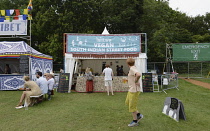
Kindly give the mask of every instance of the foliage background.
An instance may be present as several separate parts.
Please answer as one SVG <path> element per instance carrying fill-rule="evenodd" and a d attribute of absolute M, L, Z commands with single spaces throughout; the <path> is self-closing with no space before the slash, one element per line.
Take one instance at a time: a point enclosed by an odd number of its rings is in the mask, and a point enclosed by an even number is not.
<path fill-rule="evenodd" d="M 176 11 L 169 7 L 168 1 L 162 0 L 91 0 L 34 0 L 32 13 L 33 17 L 32 24 L 32 47 L 33 47 L 43 53 L 54 56 L 54 64 L 63 64 L 63 33 L 82 33 L 101 34 L 105 26 L 106 26 L 110 34 L 139 33 L 147 33 L 148 41 L 148 62 L 161 62 L 165 61 L 165 43 L 191 43 L 200 42 L 198 43 L 210 42 L 210 26 L 210 13 L 206 13 L 206 15 L 191 17 L 188 16 L 184 13 Z M 27 8 L 28 1 L 24 0 L 0 0 L 0 9 L 22 9 Z"/>

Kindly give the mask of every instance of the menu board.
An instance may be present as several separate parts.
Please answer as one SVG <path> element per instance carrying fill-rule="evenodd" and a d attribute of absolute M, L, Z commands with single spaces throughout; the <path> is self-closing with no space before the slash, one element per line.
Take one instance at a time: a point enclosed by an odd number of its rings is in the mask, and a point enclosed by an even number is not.
<path fill-rule="evenodd" d="M 152 76 L 152 73 L 142 73 L 142 78 L 143 92 L 153 92 Z"/>
<path fill-rule="evenodd" d="M 20 74 L 29 74 L 29 59 L 27 55 L 21 55 L 19 61 L 19 70 Z"/>
<path fill-rule="evenodd" d="M 63 93 L 67 93 L 69 89 L 69 81 L 70 73 L 60 73 L 58 87 L 57 92 Z"/>

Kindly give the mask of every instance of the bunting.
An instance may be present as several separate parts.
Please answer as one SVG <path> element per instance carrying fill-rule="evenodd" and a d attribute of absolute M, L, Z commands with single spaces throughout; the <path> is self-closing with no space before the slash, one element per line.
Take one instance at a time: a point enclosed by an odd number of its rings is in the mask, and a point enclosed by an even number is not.
<path fill-rule="evenodd" d="M 10 21 L 15 20 L 32 20 L 32 16 L 31 11 L 33 9 L 32 4 L 32 0 L 30 0 L 28 5 L 27 8 L 28 9 L 16 9 L 4 10 L 0 10 L 0 22 L 4 22 L 5 20 L 9 21 L 8 20 Z"/>

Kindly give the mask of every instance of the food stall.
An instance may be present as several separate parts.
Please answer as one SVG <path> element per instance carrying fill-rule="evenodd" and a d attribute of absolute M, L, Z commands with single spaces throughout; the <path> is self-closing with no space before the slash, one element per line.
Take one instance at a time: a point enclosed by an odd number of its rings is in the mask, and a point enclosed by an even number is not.
<path fill-rule="evenodd" d="M 36 75 L 35 75 L 37 71 L 40 71 L 44 73 L 49 73 L 52 71 L 53 67 L 53 60 L 51 56 L 43 54 L 37 51 L 31 47 L 26 43 L 23 41 L 17 41 L 13 42 L 9 41 L 3 41 L 5 42 L 0 42 L 0 90 L 16 90 L 23 86 L 24 82 L 22 78 L 23 78 L 24 75 L 30 75 L 30 76 L 32 80 L 36 80 Z M 5 66 L 7 64 L 10 66 L 11 70 L 11 74 L 4 74 Z"/>
<path fill-rule="evenodd" d="M 113 79 L 113 90 L 121 92 L 122 91 L 127 91 L 128 87 L 127 82 L 123 81 L 123 77 L 127 77 L 127 74 L 130 68 L 126 64 L 126 59 L 132 56 L 135 60 L 135 65 L 141 73 L 147 72 L 147 57 L 146 52 L 142 52 L 142 48 L 142 47 L 146 48 L 145 44 L 146 44 L 146 33 L 132 34 L 74 34 L 64 33 L 64 44 L 65 66 L 65 73 L 70 73 L 69 88 L 69 92 L 71 91 L 71 87 L 75 84 L 75 90 L 78 92 L 84 92 L 86 91 L 84 74 L 86 67 L 90 67 L 92 72 L 95 76 L 93 82 L 94 80 L 94 92 L 102 92 L 106 91 L 104 84 L 104 76 L 100 76 L 106 64 L 109 64 L 113 71 L 115 75 Z M 119 66 L 123 66 L 124 70 L 124 76 L 116 76 L 116 68 L 117 64 Z M 144 41 L 144 46 L 143 46 L 142 41 Z M 143 49 L 145 51 L 147 49 Z"/>

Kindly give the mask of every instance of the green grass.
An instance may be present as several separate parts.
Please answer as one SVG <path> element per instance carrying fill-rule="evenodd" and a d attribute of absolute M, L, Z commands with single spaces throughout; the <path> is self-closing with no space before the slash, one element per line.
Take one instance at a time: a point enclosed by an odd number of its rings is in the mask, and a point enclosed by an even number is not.
<path fill-rule="evenodd" d="M 48 131 L 114 131 L 119 130 L 126 131 L 130 130 L 153 131 L 179 131 L 177 130 L 186 131 L 206 131 L 210 129 L 209 119 L 210 113 L 209 107 L 210 99 L 210 90 L 199 86 L 194 85 L 183 80 L 179 79 L 179 90 L 175 89 L 166 90 L 167 94 L 163 92 L 147 93 L 141 93 L 139 99 L 140 99 L 138 107 L 142 114 L 144 114 L 144 120 L 143 118 L 139 127 L 128 127 L 127 125 L 132 120 L 131 113 L 128 112 L 128 108 L 124 103 L 127 92 L 123 92 L 115 93 L 115 96 L 107 96 L 106 93 L 94 93 L 90 94 L 82 93 L 55 93 L 55 95 L 51 101 L 45 101 L 28 109 L 28 110 L 14 108 L 18 103 L 22 91 L 0 91 L 0 131 L 21 131 L 25 130 L 30 131 L 41 131 L 39 130 Z M 174 97 L 180 99 L 184 105 L 187 120 L 185 121 L 181 119 L 177 122 L 162 113 L 163 105 L 166 97 Z"/>
<path fill-rule="evenodd" d="M 210 83 L 210 78 L 192 78 L 195 80 L 202 81 L 203 82 Z"/>

